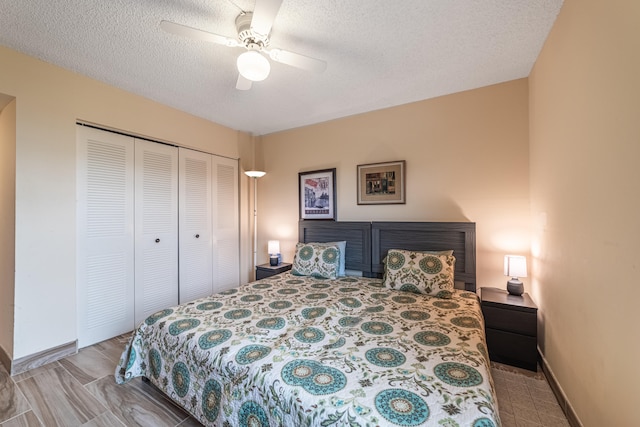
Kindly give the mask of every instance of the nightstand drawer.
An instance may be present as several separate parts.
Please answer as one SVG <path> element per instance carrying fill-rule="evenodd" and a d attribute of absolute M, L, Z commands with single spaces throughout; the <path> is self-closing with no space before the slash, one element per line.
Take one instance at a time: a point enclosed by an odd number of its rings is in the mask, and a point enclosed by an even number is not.
<path fill-rule="evenodd" d="M 537 335 L 537 312 L 531 312 L 518 311 L 487 306 L 483 304 L 482 310 L 485 321 L 486 328 L 497 329 L 504 331 L 527 335 L 535 338 Z"/>
<path fill-rule="evenodd" d="M 487 328 L 486 333 L 487 344 L 489 351 L 490 359 L 494 361 L 531 370 L 536 371 L 537 367 L 537 338 Z"/>

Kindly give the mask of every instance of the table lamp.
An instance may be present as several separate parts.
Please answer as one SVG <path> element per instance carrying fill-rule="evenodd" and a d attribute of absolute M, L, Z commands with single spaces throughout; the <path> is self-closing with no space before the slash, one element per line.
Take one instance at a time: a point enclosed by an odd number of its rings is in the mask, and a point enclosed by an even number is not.
<path fill-rule="evenodd" d="M 270 259 L 270 266 L 276 266 L 280 264 L 280 248 L 279 241 L 277 240 L 269 240 L 268 243 L 268 251 Z"/>
<path fill-rule="evenodd" d="M 524 290 L 523 282 L 518 279 L 521 277 L 527 277 L 526 256 L 506 255 L 504 258 L 504 275 L 512 277 L 507 283 L 507 290 L 509 294 L 519 296 L 523 294 Z"/>

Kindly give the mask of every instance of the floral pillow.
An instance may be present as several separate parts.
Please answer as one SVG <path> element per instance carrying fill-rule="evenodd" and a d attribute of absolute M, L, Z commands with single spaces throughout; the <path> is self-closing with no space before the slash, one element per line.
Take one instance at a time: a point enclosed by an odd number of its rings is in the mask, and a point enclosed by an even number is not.
<path fill-rule="evenodd" d="M 454 290 L 454 275 L 455 257 L 447 253 L 435 253 L 390 249 L 385 260 L 385 270 L 383 284 L 387 288 L 436 296 L 442 298 L 451 298 Z"/>
<path fill-rule="evenodd" d="M 312 242 L 306 244 L 311 244 L 321 246 L 337 246 L 340 252 L 339 268 L 338 273 L 338 277 L 346 276 L 346 241 L 335 241 L 331 242 Z"/>
<path fill-rule="evenodd" d="M 291 274 L 302 276 L 310 276 L 323 278 L 334 279 L 338 276 L 340 268 L 340 250 L 338 245 L 331 245 L 324 243 L 297 243 L 292 267 Z"/>
<path fill-rule="evenodd" d="M 329 242 L 323 243 L 321 244 L 328 245 L 337 245 L 340 251 L 340 262 L 339 267 L 338 276 L 341 277 L 346 275 L 345 268 L 346 270 L 346 241 L 337 241 L 335 242 Z"/>

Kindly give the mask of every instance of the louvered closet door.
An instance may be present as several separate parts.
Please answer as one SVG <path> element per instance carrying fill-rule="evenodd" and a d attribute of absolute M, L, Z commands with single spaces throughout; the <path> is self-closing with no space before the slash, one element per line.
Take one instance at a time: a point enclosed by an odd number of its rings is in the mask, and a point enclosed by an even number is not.
<path fill-rule="evenodd" d="M 212 156 L 213 183 L 213 260 L 214 292 L 219 292 L 239 285 L 239 230 L 238 161 L 217 156 Z"/>
<path fill-rule="evenodd" d="M 179 222 L 179 233 L 180 247 L 179 252 L 180 304 L 213 294 L 212 223 L 212 204 L 211 155 L 187 149 L 179 148 Z"/>
<path fill-rule="evenodd" d="M 133 230 L 134 200 L 134 143 L 132 138 L 82 126 L 77 126 L 77 264 L 78 332 L 78 346 L 81 348 L 132 330 L 134 326 L 134 234 Z"/>
<path fill-rule="evenodd" d="M 178 304 L 178 148 L 136 139 L 135 150 L 135 198 L 136 202 L 135 219 L 135 320 L 137 325 L 154 312 Z"/>

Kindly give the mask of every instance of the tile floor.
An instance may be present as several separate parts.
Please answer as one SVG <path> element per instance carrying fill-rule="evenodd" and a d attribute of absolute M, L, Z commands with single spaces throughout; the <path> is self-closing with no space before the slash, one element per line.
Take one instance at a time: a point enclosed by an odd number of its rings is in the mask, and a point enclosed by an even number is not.
<path fill-rule="evenodd" d="M 114 371 L 129 334 L 82 349 L 79 353 L 41 367 L 10 377 L 0 364 L 0 427 L 29 426 L 88 426 L 95 427 L 150 426 L 187 427 L 201 425 L 149 384 L 137 378 L 124 385 L 117 385 L 114 380 Z"/>
<path fill-rule="evenodd" d="M 77 354 L 35 369 L 10 377 L 0 364 L 0 427 L 35 426 L 89 426 L 93 427 L 152 426 L 188 427 L 201 425 L 150 385 L 137 378 L 124 385 L 116 385 L 112 376 L 129 334 L 83 349 Z M 530 373 L 494 363 L 492 371 L 497 391 L 502 427 L 570 427 L 547 382 L 541 373 Z"/>
<path fill-rule="evenodd" d="M 537 373 L 492 362 L 492 374 L 496 390 L 502 427 L 571 427 L 544 375 L 539 368 Z"/>

